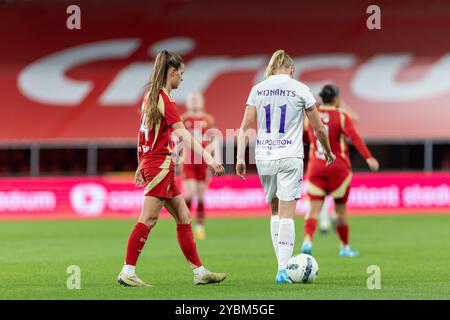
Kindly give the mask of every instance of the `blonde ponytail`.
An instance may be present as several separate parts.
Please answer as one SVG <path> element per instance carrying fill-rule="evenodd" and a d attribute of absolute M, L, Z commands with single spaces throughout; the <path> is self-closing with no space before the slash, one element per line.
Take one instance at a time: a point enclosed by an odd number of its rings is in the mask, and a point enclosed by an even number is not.
<path fill-rule="evenodd" d="M 275 51 L 272 56 L 264 74 L 264 79 L 266 79 L 272 75 L 274 75 L 279 69 L 283 67 L 287 68 L 291 66 L 293 64 L 293 60 L 292 59 L 285 51 L 280 49 L 280 50 Z"/>
<path fill-rule="evenodd" d="M 159 93 L 164 86 L 167 80 L 168 69 L 173 66 L 177 71 L 183 63 L 182 58 L 177 54 L 163 50 L 156 57 L 150 79 L 148 94 L 144 109 L 145 121 L 145 125 L 150 128 L 161 120 L 162 116 L 157 107 L 158 103 Z"/>

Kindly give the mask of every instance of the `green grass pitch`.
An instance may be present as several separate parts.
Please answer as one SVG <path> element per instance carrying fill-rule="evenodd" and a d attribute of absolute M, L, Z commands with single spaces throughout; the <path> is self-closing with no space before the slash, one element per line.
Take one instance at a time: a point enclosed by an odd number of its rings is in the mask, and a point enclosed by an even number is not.
<path fill-rule="evenodd" d="M 140 277 L 154 286 L 146 288 L 125 288 L 116 284 L 116 277 L 121 268 L 128 234 L 135 221 L 131 220 L 38 221 L 0 222 L 0 299 L 242 299 L 450 299 L 450 215 L 417 215 L 413 216 L 372 216 L 350 217 L 352 245 L 362 253 L 359 258 L 342 258 L 338 256 L 338 241 L 336 233 L 316 234 L 314 252 L 320 268 L 318 279 L 314 284 L 274 285 L 276 263 L 270 238 L 268 218 L 243 218 L 211 219 L 207 221 L 207 240 L 197 243 L 202 261 L 209 269 L 228 273 L 228 277 L 223 283 L 206 286 L 192 286 L 192 273 L 178 247 L 174 222 L 170 219 L 161 219 L 152 231 L 137 268 Z M 65 271 L 69 265 L 78 265 L 81 269 L 81 290 L 68 290 L 65 284 L 69 275 Z M 378 265 L 381 270 L 381 289 L 369 290 L 366 283 L 369 276 L 366 268 L 371 265 Z M 303 230 L 303 219 L 299 217 L 295 219 L 297 234 L 295 252 L 299 252 Z"/>

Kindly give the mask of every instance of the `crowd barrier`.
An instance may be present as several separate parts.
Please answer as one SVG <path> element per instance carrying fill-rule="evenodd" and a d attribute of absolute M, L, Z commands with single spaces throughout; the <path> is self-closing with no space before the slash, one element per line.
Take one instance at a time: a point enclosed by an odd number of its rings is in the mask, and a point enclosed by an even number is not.
<path fill-rule="evenodd" d="M 131 177 L 54 177 L 50 178 L 0 178 L 0 219 L 30 219 L 85 218 L 92 217 L 119 218 L 136 217 L 141 210 L 143 190 L 135 187 Z M 353 175 L 348 205 L 349 212 L 355 214 L 450 213 L 450 173 L 362 173 Z M 213 177 L 205 196 L 205 207 L 210 216 L 242 216 L 267 215 L 269 211 L 259 179 L 257 175 L 248 175 L 244 181 L 235 176 Z M 297 214 L 303 214 L 308 210 L 309 202 L 303 195 L 297 206 Z M 307 181 L 302 184 L 302 194 L 304 195 Z M 196 205 L 194 200 L 193 209 L 194 213 Z"/>

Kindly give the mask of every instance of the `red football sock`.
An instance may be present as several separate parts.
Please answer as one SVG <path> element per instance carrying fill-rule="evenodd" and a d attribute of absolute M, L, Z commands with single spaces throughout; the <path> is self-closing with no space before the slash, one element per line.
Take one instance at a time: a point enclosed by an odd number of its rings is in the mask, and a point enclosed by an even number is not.
<path fill-rule="evenodd" d="M 137 262 L 139 256 L 144 246 L 151 228 L 149 228 L 145 224 L 138 222 L 134 227 L 128 239 L 128 241 L 125 262 L 126 264 L 135 266 Z"/>
<path fill-rule="evenodd" d="M 312 241 L 317 225 L 317 219 L 311 218 L 305 220 L 304 231 L 305 235 L 308 235 Z"/>
<path fill-rule="evenodd" d="M 195 267 L 199 267 L 203 265 L 202 264 L 198 255 L 196 246 L 194 240 L 190 224 L 177 224 L 177 236 L 180 247 L 184 255 L 190 264 Z"/>
<path fill-rule="evenodd" d="M 347 224 L 343 225 L 338 225 L 336 226 L 336 230 L 338 234 L 340 239 L 344 245 L 348 245 L 349 241 L 349 225 Z"/>
<path fill-rule="evenodd" d="M 205 224 L 204 223 L 205 214 L 204 209 L 204 205 L 203 201 L 199 201 L 198 203 L 197 210 L 197 220 L 196 222 L 201 225 Z"/>

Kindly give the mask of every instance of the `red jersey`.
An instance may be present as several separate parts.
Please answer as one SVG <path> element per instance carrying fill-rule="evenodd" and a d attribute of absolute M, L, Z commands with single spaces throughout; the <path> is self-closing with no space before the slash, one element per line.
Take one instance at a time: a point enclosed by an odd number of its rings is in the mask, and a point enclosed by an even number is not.
<path fill-rule="evenodd" d="M 161 89 L 159 93 L 158 102 L 158 111 L 162 114 L 162 118 L 151 128 L 148 128 L 145 124 L 145 113 L 141 117 L 141 123 L 138 140 L 138 150 L 139 164 L 140 168 L 153 167 L 174 170 L 174 163 L 172 158 L 172 154 L 174 147 L 174 142 L 172 138 L 172 125 L 177 122 L 181 121 L 176 109 L 176 105 L 172 97 L 165 89 Z M 148 96 L 148 95 L 146 95 L 142 105 L 143 110 Z"/>
<path fill-rule="evenodd" d="M 205 136 L 205 132 L 209 129 L 214 127 L 214 118 L 210 115 L 206 113 L 202 112 L 194 116 L 188 112 L 182 114 L 181 118 L 186 128 L 199 143 L 205 148 L 210 142 Z M 191 150 L 187 155 L 185 159 L 185 163 L 190 164 L 200 164 L 204 162 L 200 155 L 195 154 L 194 151 Z"/>
<path fill-rule="evenodd" d="M 350 138 L 353 144 L 365 159 L 372 157 L 372 155 L 364 142 L 356 130 L 350 117 L 343 111 L 333 106 L 325 105 L 320 105 L 318 109 L 323 123 L 327 129 L 332 152 L 336 155 L 336 160 L 345 162 L 346 166 L 350 169 L 351 165 L 348 150 L 348 146 L 345 140 L 346 137 Z M 307 130 L 310 145 L 309 160 L 313 166 L 325 166 L 326 163 L 324 154 L 325 154 L 324 150 L 322 146 L 315 135 L 312 125 L 309 123 Z"/>

